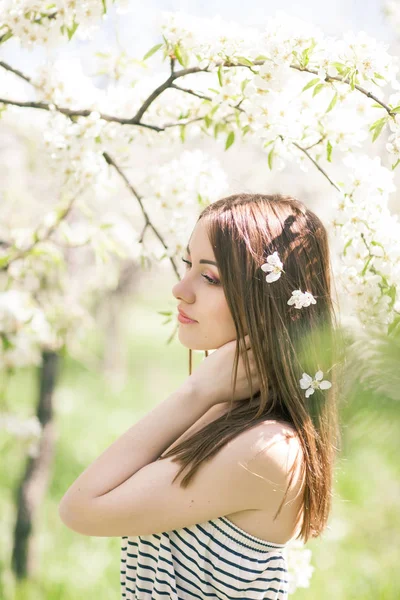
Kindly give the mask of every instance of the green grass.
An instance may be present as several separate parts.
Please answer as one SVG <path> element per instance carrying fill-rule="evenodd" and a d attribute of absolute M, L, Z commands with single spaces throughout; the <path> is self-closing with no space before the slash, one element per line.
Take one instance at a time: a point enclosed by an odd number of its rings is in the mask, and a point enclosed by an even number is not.
<path fill-rule="evenodd" d="M 76 477 L 109 445 L 156 404 L 175 390 L 188 374 L 187 351 L 176 338 L 169 346 L 165 344 L 172 330 L 172 324 L 162 328 L 163 318 L 155 313 L 166 308 L 159 299 L 138 296 L 124 323 L 122 343 L 127 350 L 127 381 L 118 392 L 100 368 L 96 371 L 67 356 L 63 364 L 55 397 L 55 417 L 58 436 L 48 492 L 41 508 L 35 525 L 37 538 L 38 568 L 32 580 L 15 585 L 10 568 L 12 533 L 14 525 L 14 492 L 25 465 L 24 454 L 15 447 L 3 450 L 0 486 L 0 535 L 0 597 L 5 600 L 74 600 L 85 597 L 101 600 L 120 599 L 119 576 L 120 538 L 92 538 L 76 534 L 64 526 L 59 519 L 57 509 L 59 500 Z M 400 532 L 400 468 L 398 458 L 399 423 L 399 407 L 381 398 L 361 395 L 358 390 L 342 409 L 343 449 L 336 469 L 333 507 L 329 529 L 319 538 L 306 544 L 313 552 L 311 563 L 315 568 L 309 588 L 299 588 L 292 597 L 297 599 L 340 600 L 394 600 L 400 597 L 399 546 L 396 541 Z M 33 369 L 21 371 L 12 381 L 8 391 L 9 401 L 19 414 L 30 417 L 36 398 L 37 373 Z M 88 356 L 100 356 L 104 341 L 95 331 L 86 342 Z M 202 357 L 195 354 L 195 363 Z"/>

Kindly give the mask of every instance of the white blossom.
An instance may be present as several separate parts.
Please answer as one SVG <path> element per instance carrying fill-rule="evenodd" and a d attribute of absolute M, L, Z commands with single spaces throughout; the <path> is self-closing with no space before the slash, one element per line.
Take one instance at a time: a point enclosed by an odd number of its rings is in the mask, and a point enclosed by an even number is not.
<path fill-rule="evenodd" d="M 280 259 L 277 250 L 267 257 L 267 262 L 261 265 L 261 269 L 269 274 L 266 276 L 266 280 L 269 284 L 279 279 L 283 270 L 283 264 Z"/>
<path fill-rule="evenodd" d="M 293 290 L 290 298 L 287 303 L 289 305 L 294 305 L 296 309 L 301 309 L 301 308 L 310 306 L 310 304 L 316 304 L 316 301 L 313 295 L 309 292 L 301 292 L 301 290 Z"/>
<path fill-rule="evenodd" d="M 304 371 L 300 380 L 300 388 L 306 390 L 305 397 L 307 398 L 315 392 L 315 389 L 319 389 L 324 390 L 330 388 L 332 384 L 328 381 L 323 379 L 323 373 L 320 369 L 315 373 L 314 379 Z"/>
<path fill-rule="evenodd" d="M 304 546 L 304 543 L 300 540 L 295 539 L 289 542 L 283 551 L 283 553 L 287 561 L 288 567 L 288 592 L 290 595 L 294 593 L 297 588 L 309 588 L 311 578 L 315 568 L 311 563 L 312 551 Z"/>

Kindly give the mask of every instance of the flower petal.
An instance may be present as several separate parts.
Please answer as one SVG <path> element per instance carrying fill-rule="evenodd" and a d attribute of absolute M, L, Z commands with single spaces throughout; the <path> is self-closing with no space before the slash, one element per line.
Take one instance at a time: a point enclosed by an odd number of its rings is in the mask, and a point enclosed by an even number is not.
<path fill-rule="evenodd" d="M 317 381 L 322 380 L 323 376 L 323 372 L 322 370 L 318 370 L 316 374 L 315 373 L 315 378 Z"/>
<path fill-rule="evenodd" d="M 328 389 L 332 386 L 331 382 L 325 380 L 321 382 L 319 386 L 322 389 Z"/>
<path fill-rule="evenodd" d="M 315 389 L 311 387 L 309 388 L 308 388 L 305 394 L 305 395 L 307 399 L 310 395 L 314 394 Z"/>
<path fill-rule="evenodd" d="M 303 372 L 302 378 L 299 380 L 300 386 L 303 389 L 307 389 L 310 385 L 312 383 L 312 379 L 308 374 L 304 373 Z"/>
<path fill-rule="evenodd" d="M 281 275 L 281 273 L 275 273 L 273 272 L 266 276 L 266 281 L 270 283 L 275 281 L 279 279 Z"/>
<path fill-rule="evenodd" d="M 274 268 L 274 266 L 270 264 L 266 263 L 262 265 L 261 268 L 264 272 L 268 272 L 273 270 Z"/>

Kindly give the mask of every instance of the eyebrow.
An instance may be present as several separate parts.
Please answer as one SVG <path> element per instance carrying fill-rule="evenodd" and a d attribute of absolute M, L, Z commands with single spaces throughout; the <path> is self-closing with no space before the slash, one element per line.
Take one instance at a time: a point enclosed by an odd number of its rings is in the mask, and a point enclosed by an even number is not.
<path fill-rule="evenodd" d="M 210 264 L 214 265 L 218 267 L 218 264 L 216 262 L 208 260 L 202 259 L 198 262 L 201 264 Z M 186 250 L 189 256 L 191 256 L 191 252 L 190 251 L 189 246 L 187 246 Z"/>

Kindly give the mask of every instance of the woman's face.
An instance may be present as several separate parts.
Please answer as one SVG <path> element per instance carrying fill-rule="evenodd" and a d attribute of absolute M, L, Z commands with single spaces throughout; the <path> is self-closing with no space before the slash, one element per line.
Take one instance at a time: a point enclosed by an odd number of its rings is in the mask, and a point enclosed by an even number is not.
<path fill-rule="evenodd" d="M 190 318 L 196 321 L 195 323 L 183 323 L 179 322 L 178 335 L 180 341 L 185 347 L 195 350 L 209 350 L 216 349 L 228 342 L 236 339 L 236 333 L 233 321 L 219 277 L 219 272 L 212 246 L 207 235 L 205 219 L 200 219 L 196 224 L 189 241 L 189 251 L 184 254 L 183 259 L 189 262 L 184 264 L 186 271 L 184 276 L 172 289 L 173 294 L 179 302 L 178 307 Z"/>

